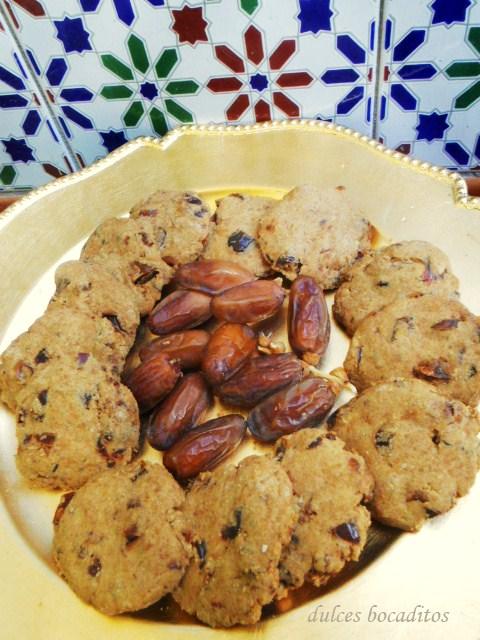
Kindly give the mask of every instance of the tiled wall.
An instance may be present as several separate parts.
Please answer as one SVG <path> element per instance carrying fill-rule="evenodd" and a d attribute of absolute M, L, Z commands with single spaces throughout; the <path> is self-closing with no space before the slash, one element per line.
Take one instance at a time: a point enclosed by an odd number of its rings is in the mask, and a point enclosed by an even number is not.
<path fill-rule="evenodd" d="M 473 170 L 480 162 L 480 0 L 0 0 L 0 190 L 26 189 L 92 162 L 126 141 L 140 135 L 161 135 L 178 124 L 219 122 L 248 123 L 270 119 L 306 117 L 332 120 L 383 140 L 385 144 L 440 165 Z"/>

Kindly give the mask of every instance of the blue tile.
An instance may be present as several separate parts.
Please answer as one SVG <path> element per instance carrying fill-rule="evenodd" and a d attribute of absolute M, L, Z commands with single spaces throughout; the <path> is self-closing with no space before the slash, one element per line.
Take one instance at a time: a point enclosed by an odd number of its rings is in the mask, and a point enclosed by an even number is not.
<path fill-rule="evenodd" d="M 443 24 L 450 25 L 456 22 L 464 22 L 466 19 L 467 11 L 472 4 L 472 0 L 435 0 L 431 6 L 431 10 L 433 11 L 432 24 Z"/>
<path fill-rule="evenodd" d="M 391 85 L 390 90 L 390 96 L 400 107 L 406 111 L 414 111 L 417 107 L 417 100 L 415 96 L 404 85 L 395 83 Z"/>
<path fill-rule="evenodd" d="M 68 69 L 68 66 L 64 58 L 57 58 L 52 59 L 48 66 L 45 74 L 51 86 L 58 86 L 62 81 Z"/>
<path fill-rule="evenodd" d="M 442 139 L 445 132 L 449 128 L 448 117 L 448 113 L 439 113 L 435 111 L 429 114 L 419 114 L 419 120 L 416 128 L 417 132 L 417 140 L 425 140 L 430 142 L 436 139 Z"/>
<path fill-rule="evenodd" d="M 405 80 L 424 80 L 429 79 L 433 77 L 437 74 L 438 70 L 433 64 L 427 63 L 420 63 L 418 64 L 407 64 L 402 66 L 397 72 L 400 77 Z"/>
<path fill-rule="evenodd" d="M 444 146 L 445 151 L 454 161 L 457 165 L 464 166 L 469 164 L 470 159 L 470 155 L 460 143 L 456 142 L 447 142 Z"/>
<path fill-rule="evenodd" d="M 350 36 L 346 34 L 342 35 L 337 35 L 337 47 L 352 63 L 357 64 L 364 64 L 366 61 L 366 51 Z"/>
<path fill-rule="evenodd" d="M 305 33 L 309 32 L 316 34 L 322 31 L 332 31 L 331 20 L 333 13 L 330 6 L 330 0 L 299 0 L 300 10 L 298 15 L 298 19 L 300 22 L 300 32 Z"/>
<path fill-rule="evenodd" d="M 340 115 L 344 115 L 350 113 L 359 102 L 363 99 L 364 95 L 364 87 L 358 86 L 353 89 L 341 100 L 337 106 L 336 113 Z"/>
<path fill-rule="evenodd" d="M 426 29 L 413 29 L 394 47 L 393 54 L 393 60 L 396 62 L 404 61 L 408 57 L 425 42 L 426 36 Z"/>
<path fill-rule="evenodd" d="M 67 16 L 60 20 L 53 21 L 57 31 L 57 37 L 63 44 L 66 53 L 87 51 L 92 49 L 89 39 L 90 35 L 89 33 L 85 28 L 81 17 L 71 18 Z"/>
<path fill-rule="evenodd" d="M 360 74 L 352 68 L 345 68 L 343 69 L 334 69 L 328 70 L 321 76 L 321 80 L 327 84 L 345 84 L 352 83 L 360 78 Z"/>
<path fill-rule="evenodd" d="M 22 127 L 26 135 L 34 135 L 37 131 L 41 123 L 41 119 L 40 115 L 38 111 L 32 108 L 27 114 L 23 123 Z"/>
<path fill-rule="evenodd" d="M 0 80 L 6 84 L 10 87 L 16 90 L 25 90 L 26 88 L 24 81 L 19 77 L 14 74 L 6 68 L 0 65 Z"/>

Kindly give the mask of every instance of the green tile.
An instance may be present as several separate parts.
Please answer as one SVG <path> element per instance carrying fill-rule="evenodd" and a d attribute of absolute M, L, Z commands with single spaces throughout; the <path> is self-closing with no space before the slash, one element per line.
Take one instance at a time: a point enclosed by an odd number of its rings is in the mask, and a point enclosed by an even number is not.
<path fill-rule="evenodd" d="M 16 172 L 13 166 L 7 165 L 1 170 L 0 175 L 0 180 L 3 184 L 8 185 L 12 184 L 16 176 Z"/>
<path fill-rule="evenodd" d="M 193 123 L 193 118 L 192 114 L 176 102 L 170 99 L 165 99 L 165 105 L 168 113 L 182 123 L 186 124 L 189 123 Z"/>
<path fill-rule="evenodd" d="M 136 69 L 144 73 L 146 72 L 149 66 L 149 61 L 147 52 L 143 40 L 142 40 L 134 34 L 131 34 L 127 40 L 127 44 L 131 57 L 133 63 Z"/>
<path fill-rule="evenodd" d="M 167 78 L 170 73 L 179 60 L 179 56 L 176 49 L 173 48 L 164 50 L 155 65 L 155 69 L 157 77 L 161 79 Z"/>
<path fill-rule="evenodd" d="M 128 98 L 132 96 L 133 92 L 130 88 L 124 85 L 107 85 L 102 88 L 100 93 L 103 97 L 109 100 L 122 99 Z"/>
<path fill-rule="evenodd" d="M 259 0 L 240 0 L 240 5 L 243 11 L 249 15 L 252 15 L 258 7 L 260 3 Z"/>
<path fill-rule="evenodd" d="M 155 130 L 155 132 L 162 136 L 168 131 L 168 127 L 165 116 L 160 110 L 155 107 L 153 107 L 150 112 L 150 117 L 153 129 Z"/>
<path fill-rule="evenodd" d="M 199 84 L 192 80 L 179 80 L 170 82 L 166 85 L 165 90 L 171 95 L 190 95 L 195 94 L 198 90 L 200 86 Z"/>
<path fill-rule="evenodd" d="M 469 31 L 468 36 L 468 40 L 475 50 L 480 54 L 480 27 L 472 27 Z"/>
<path fill-rule="evenodd" d="M 454 78 L 462 78 L 475 77 L 480 74 L 480 62 L 470 61 L 466 61 L 462 62 L 457 62 L 453 63 L 446 68 L 445 72 L 449 77 Z"/>
<path fill-rule="evenodd" d="M 110 54 L 102 54 L 101 57 L 102 62 L 106 68 L 111 71 L 121 79 L 126 80 L 133 80 L 134 78 L 133 74 L 130 68 L 117 58 Z"/>
<path fill-rule="evenodd" d="M 124 115 L 123 120 L 126 126 L 134 126 L 138 124 L 144 113 L 144 107 L 141 101 L 134 101 L 130 106 Z"/>
<path fill-rule="evenodd" d="M 465 91 L 458 96 L 455 101 L 454 107 L 458 109 L 462 109 L 470 107 L 474 103 L 480 98 L 480 81 L 477 81 L 472 85 Z"/>

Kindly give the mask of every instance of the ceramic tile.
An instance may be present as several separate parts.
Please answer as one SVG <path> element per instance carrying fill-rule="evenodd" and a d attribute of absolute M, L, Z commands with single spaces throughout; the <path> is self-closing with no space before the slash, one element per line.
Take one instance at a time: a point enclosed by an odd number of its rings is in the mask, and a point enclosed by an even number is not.
<path fill-rule="evenodd" d="M 82 163 L 89 163 L 127 140 L 140 135 L 163 135 L 166 130 L 184 123 L 250 123 L 274 118 L 313 117 L 332 120 L 371 134 L 375 48 L 375 30 L 379 0 L 364 0 L 353 7 L 351 0 L 242 0 L 185 1 L 139 0 L 3 0 L 15 23 L 15 32 L 23 44 L 66 137 Z"/>
<path fill-rule="evenodd" d="M 68 154 L 59 137 L 52 119 L 42 103 L 38 92 L 33 85 L 17 48 L 1 20 L 0 37 L 0 115 L 1 119 L 0 134 L 0 191 L 17 190 L 24 190 L 43 184 L 52 179 L 71 171 L 72 165 L 68 159 Z"/>
<path fill-rule="evenodd" d="M 386 0 L 384 39 L 384 65 L 378 128 L 378 134 L 388 145 L 435 164 L 462 169 L 478 167 L 480 162 L 480 3 L 475 0 L 434 0 L 430 2 L 411 2 L 406 12 L 404 0 Z"/>

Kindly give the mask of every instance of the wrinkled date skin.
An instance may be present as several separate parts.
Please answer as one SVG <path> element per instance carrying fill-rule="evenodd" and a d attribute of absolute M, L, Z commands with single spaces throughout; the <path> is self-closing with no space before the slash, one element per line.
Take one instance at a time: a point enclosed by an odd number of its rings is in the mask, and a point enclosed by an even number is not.
<path fill-rule="evenodd" d="M 175 291 L 163 299 L 152 311 L 148 317 L 147 324 L 152 333 L 161 335 L 192 328 L 197 326 L 208 320 L 211 316 L 211 297 L 205 294 L 195 291 Z"/>
<path fill-rule="evenodd" d="M 160 353 L 165 353 L 171 358 L 177 361 L 182 370 L 187 369 L 192 369 L 200 367 L 205 350 L 210 338 L 210 334 L 207 331 L 194 329 L 176 333 L 158 338 L 147 344 L 142 347 L 139 352 L 139 357 L 143 362 Z"/>
<path fill-rule="evenodd" d="M 125 379 L 125 383 L 129 388 L 137 401 L 141 413 L 147 411 L 153 407 L 169 393 L 173 388 L 181 375 L 181 371 L 177 362 L 171 360 L 167 354 L 160 353 L 147 361 L 142 363 L 129 374 Z"/>
<path fill-rule="evenodd" d="M 183 377 L 175 388 L 152 415 L 149 421 L 147 429 L 147 438 L 150 445 L 157 449 L 162 450 L 168 449 L 183 433 L 195 426 L 201 417 L 211 404 L 211 394 L 202 373 L 191 373 Z"/>
<path fill-rule="evenodd" d="M 178 269 L 175 276 L 175 281 L 178 286 L 185 289 L 190 289 L 212 295 L 217 295 L 230 288 L 255 280 L 254 274 L 235 263 L 222 260 L 204 260 L 186 264 Z"/>
<path fill-rule="evenodd" d="M 227 290 L 213 299 L 212 304 L 212 313 L 217 319 L 229 322 L 246 323 L 254 323 L 262 321 L 274 315 L 281 307 L 285 297 L 285 290 L 274 281 L 268 280 L 257 280 Z"/>
<path fill-rule="evenodd" d="M 291 348 L 309 364 L 317 365 L 327 348 L 330 336 L 330 320 L 325 298 L 322 290 L 317 284 L 314 279 L 308 276 L 300 276 L 295 280 L 290 289 L 288 313 L 288 334 Z"/>
<path fill-rule="evenodd" d="M 163 462 L 166 468 L 179 479 L 186 479 L 191 478 L 204 471 L 211 470 L 233 452 L 241 442 L 246 432 L 246 423 L 242 415 L 232 414 L 208 421 L 202 425 L 190 431 L 177 442 L 163 457 Z"/>
<path fill-rule="evenodd" d="M 255 332 L 246 325 L 226 323 L 216 329 L 212 335 L 206 349 L 202 362 L 202 369 L 209 383 L 215 386 L 220 385 L 237 372 L 240 368 L 256 349 L 257 342 Z"/>
<path fill-rule="evenodd" d="M 218 394 L 223 401 L 235 406 L 251 408 L 268 396 L 291 384 L 298 382 L 302 379 L 304 371 L 301 363 L 295 355 L 290 353 L 263 356 L 249 360 L 237 373 L 217 389 Z"/>
<path fill-rule="evenodd" d="M 318 378 L 308 378 L 269 397 L 257 406 L 250 414 L 247 421 L 248 427 L 254 437 L 267 442 L 274 441 L 280 437 L 306 427 L 312 426 L 321 421 L 329 412 L 335 401 L 335 394 L 330 387 L 328 381 Z"/>

